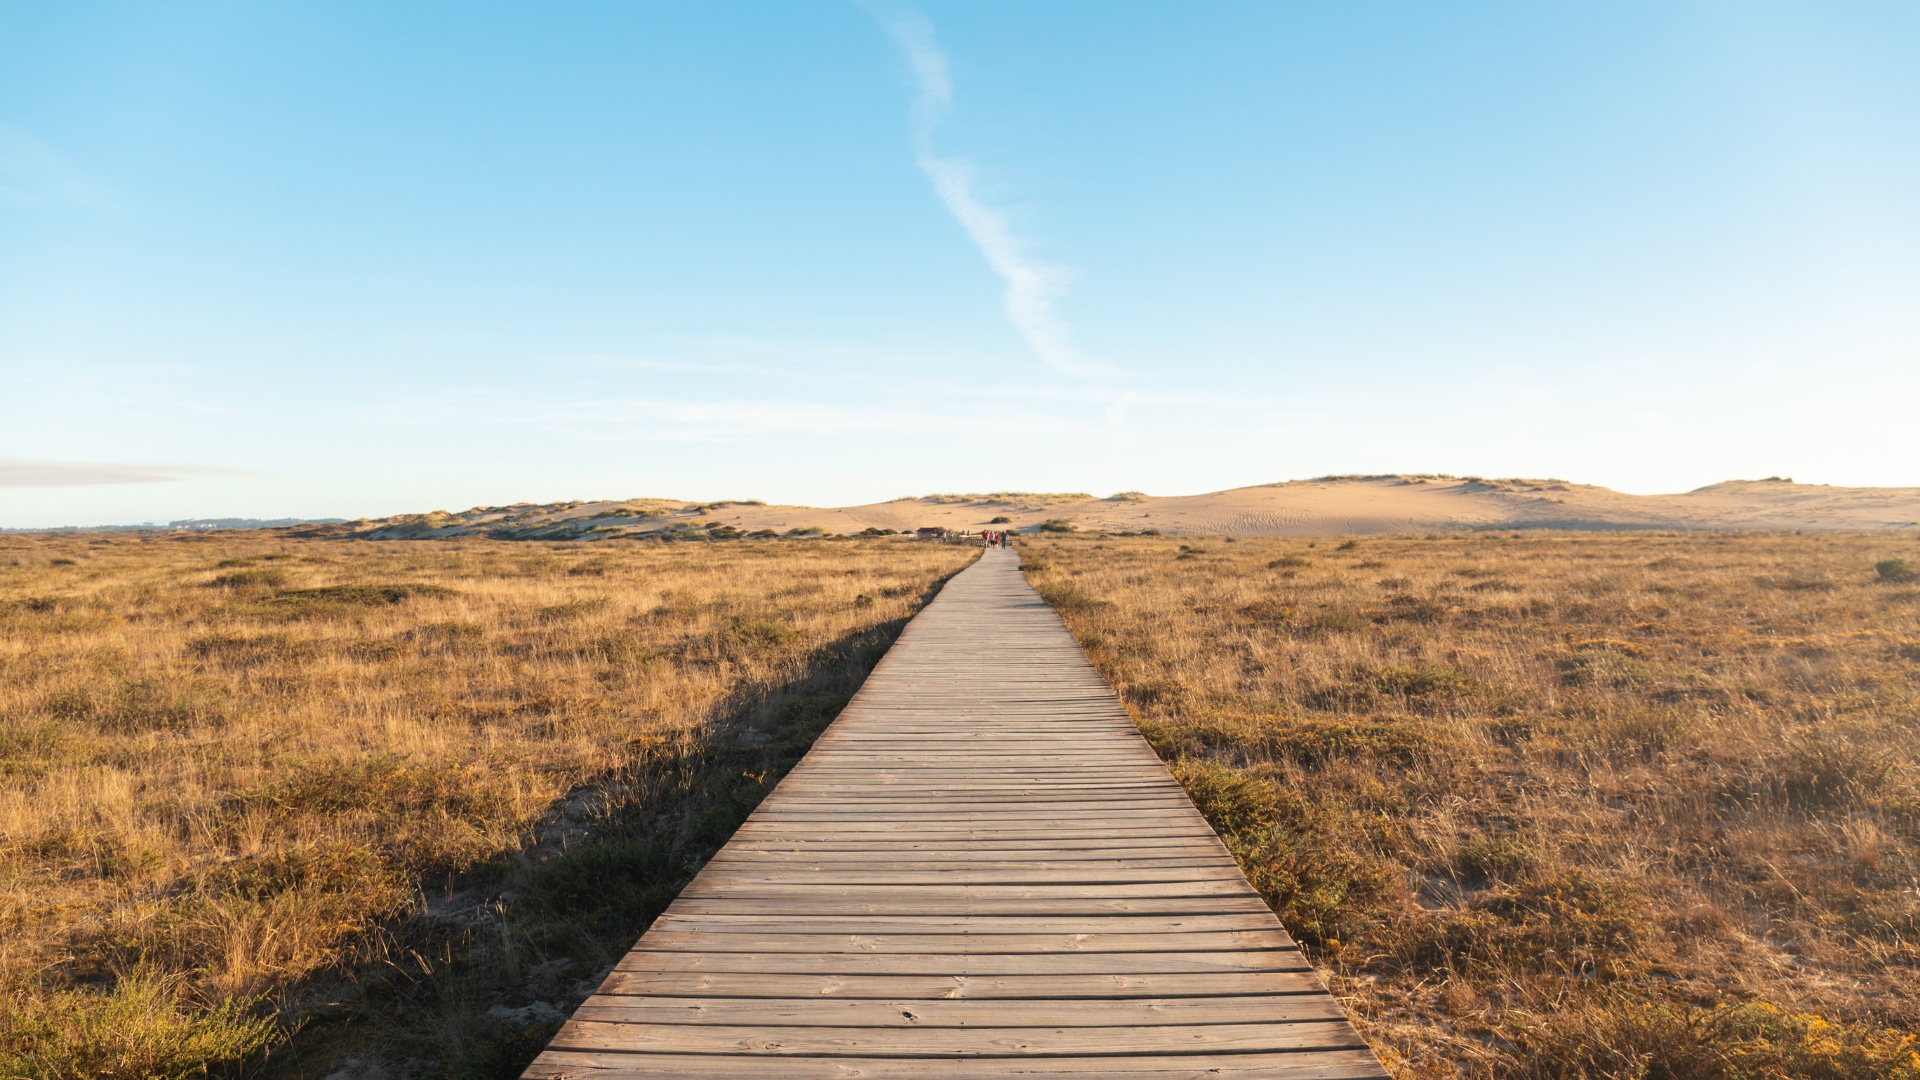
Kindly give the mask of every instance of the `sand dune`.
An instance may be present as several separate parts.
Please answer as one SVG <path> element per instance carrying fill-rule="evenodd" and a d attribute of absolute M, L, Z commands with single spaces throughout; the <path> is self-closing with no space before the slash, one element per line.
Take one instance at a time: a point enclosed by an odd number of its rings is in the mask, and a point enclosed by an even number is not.
<path fill-rule="evenodd" d="M 844 535 L 871 529 L 898 532 L 927 526 L 978 532 L 1000 516 L 1011 520 L 1005 527 L 1031 532 L 1046 521 L 1063 521 L 1082 531 L 1139 532 L 1152 529 L 1168 535 L 1313 536 L 1475 529 L 1756 529 L 1807 530 L 1920 529 L 1920 488 L 1852 488 L 1797 484 L 1789 480 L 1728 481 L 1681 494 L 1636 496 L 1601 487 L 1554 480 L 1499 480 L 1412 475 L 1320 478 L 1174 497 L 1009 493 L 932 496 L 841 508 L 768 505 L 746 500 L 703 504 L 659 499 L 484 507 L 455 514 L 410 515 L 325 528 L 375 539 L 492 536 L 502 538 L 588 539 L 673 534 L 692 537 L 813 531 Z"/>

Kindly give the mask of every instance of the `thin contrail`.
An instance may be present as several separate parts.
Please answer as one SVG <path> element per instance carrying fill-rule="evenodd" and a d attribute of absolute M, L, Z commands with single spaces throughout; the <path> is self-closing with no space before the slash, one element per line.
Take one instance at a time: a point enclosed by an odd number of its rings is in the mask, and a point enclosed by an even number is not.
<path fill-rule="evenodd" d="M 1064 269 L 1027 260 L 1004 215 L 981 201 L 973 191 L 975 168 L 964 159 L 942 158 L 933 151 L 931 133 L 941 113 L 952 100 L 952 84 L 946 57 L 935 44 L 931 24 L 920 12 L 906 8 L 868 4 L 868 9 L 904 49 L 919 89 L 911 111 L 917 165 L 927 175 L 942 202 L 963 227 L 991 267 L 1005 282 L 1003 301 L 1008 318 L 1038 356 L 1055 370 L 1074 375 L 1111 374 L 1110 370 L 1082 359 L 1073 348 L 1068 327 L 1052 311 L 1052 303 L 1064 293 L 1073 275 Z"/>

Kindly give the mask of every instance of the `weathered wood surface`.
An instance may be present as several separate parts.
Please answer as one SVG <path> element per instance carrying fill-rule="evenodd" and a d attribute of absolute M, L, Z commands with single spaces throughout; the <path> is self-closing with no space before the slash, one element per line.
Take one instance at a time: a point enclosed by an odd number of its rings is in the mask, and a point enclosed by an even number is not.
<path fill-rule="evenodd" d="M 527 1077 L 844 1078 L 1380 1078 L 1386 1074 L 1060 622 L 1026 583 L 1011 552 L 989 550 L 916 618 L 817 745 L 690 884 L 525 1073 Z"/>

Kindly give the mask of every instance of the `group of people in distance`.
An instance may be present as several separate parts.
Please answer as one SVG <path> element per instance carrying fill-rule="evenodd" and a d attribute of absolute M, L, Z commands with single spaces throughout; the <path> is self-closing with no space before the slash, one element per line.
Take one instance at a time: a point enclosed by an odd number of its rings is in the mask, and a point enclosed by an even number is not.
<path fill-rule="evenodd" d="M 983 531 L 982 536 L 987 547 L 1010 547 L 1009 534 L 1004 531 Z"/>

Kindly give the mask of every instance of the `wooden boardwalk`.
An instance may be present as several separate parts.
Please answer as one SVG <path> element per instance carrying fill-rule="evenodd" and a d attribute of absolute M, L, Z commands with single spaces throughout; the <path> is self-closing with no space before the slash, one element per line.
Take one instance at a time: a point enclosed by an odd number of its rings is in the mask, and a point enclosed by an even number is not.
<path fill-rule="evenodd" d="M 526 1077 L 847 1078 L 1354 1078 L 1386 1075 L 1207 824 L 1145 742 L 1061 622 L 1026 583 L 1011 552 L 990 549 L 911 623 L 844 712 L 555 1037 Z"/>

